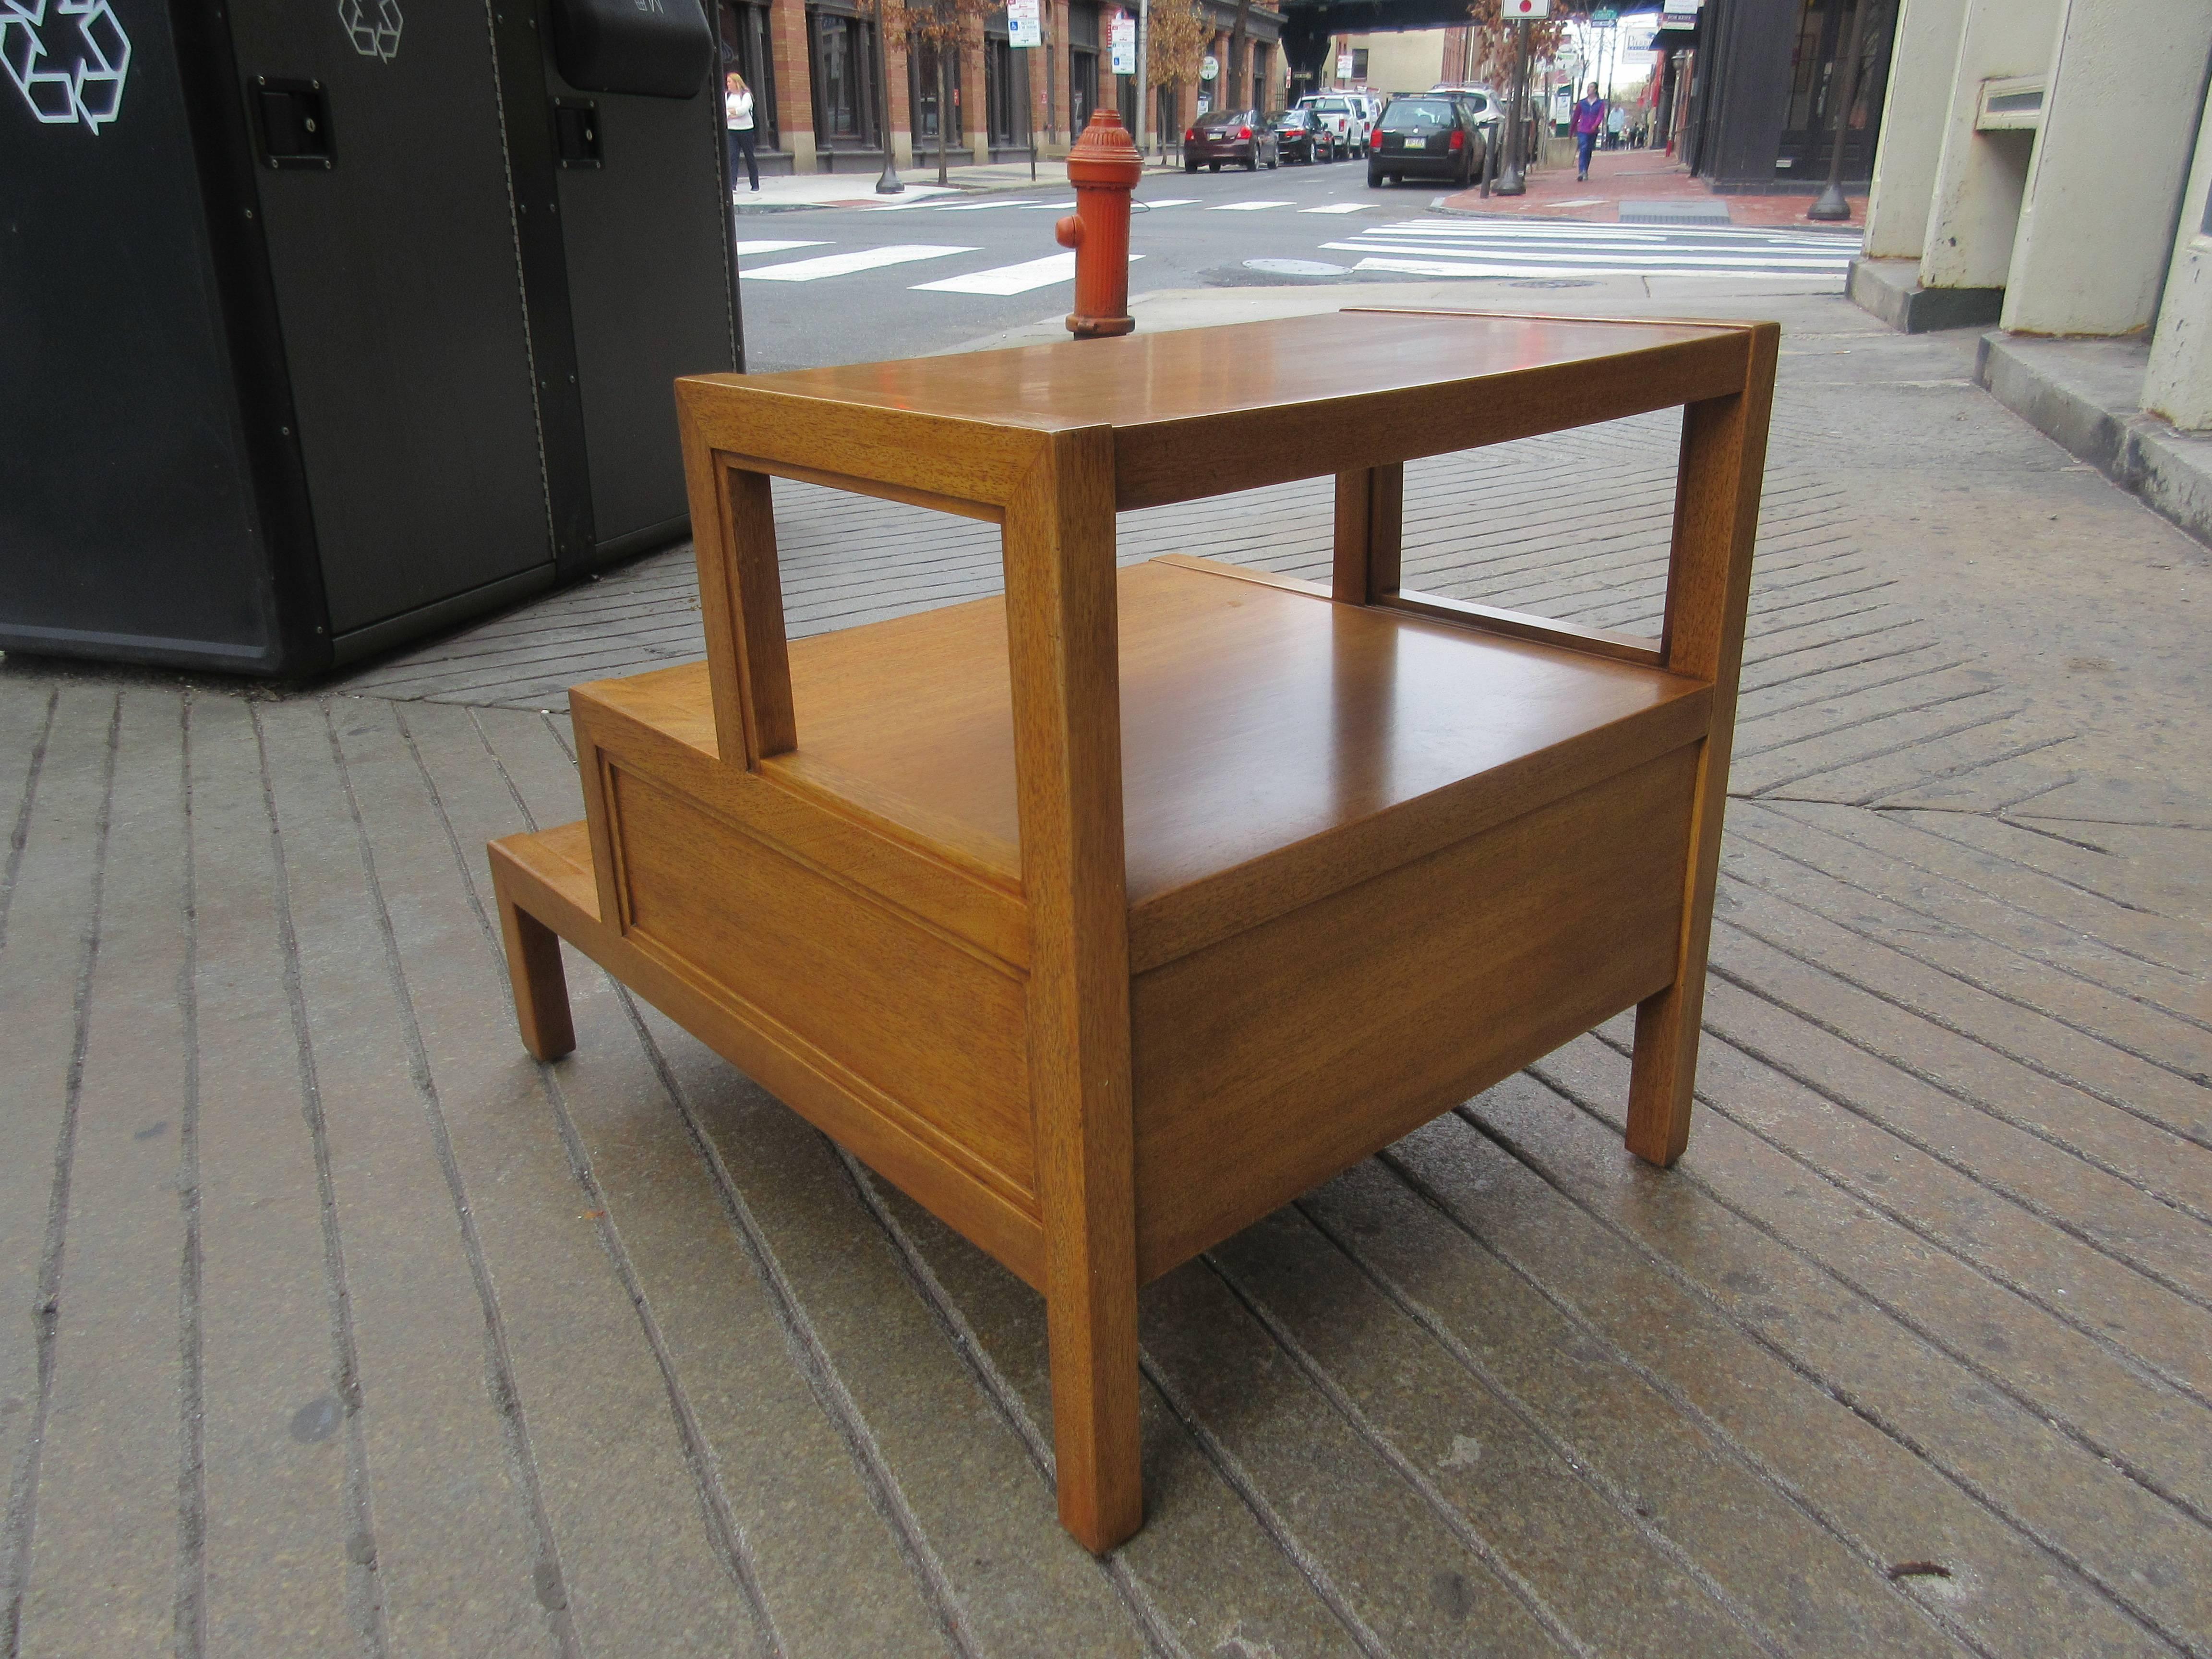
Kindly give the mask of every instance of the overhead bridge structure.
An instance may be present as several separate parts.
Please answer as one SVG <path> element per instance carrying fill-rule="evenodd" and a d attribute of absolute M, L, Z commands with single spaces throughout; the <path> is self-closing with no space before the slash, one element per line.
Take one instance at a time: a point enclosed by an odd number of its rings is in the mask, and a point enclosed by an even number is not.
<path fill-rule="evenodd" d="M 1326 65 L 1331 40 L 1334 36 L 1458 27 L 1468 21 L 1468 0 L 1276 0 L 1283 18 L 1280 40 L 1292 76 L 1311 82 L 1318 79 Z"/>

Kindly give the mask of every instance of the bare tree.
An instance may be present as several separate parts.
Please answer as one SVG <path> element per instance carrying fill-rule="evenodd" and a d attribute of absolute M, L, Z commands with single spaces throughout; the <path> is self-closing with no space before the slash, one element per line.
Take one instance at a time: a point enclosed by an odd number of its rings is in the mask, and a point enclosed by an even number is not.
<path fill-rule="evenodd" d="M 1210 30 L 1194 0 L 1151 0 L 1146 48 L 1146 79 L 1152 86 L 1174 91 L 1179 110 L 1182 88 L 1197 82 Z"/>
<path fill-rule="evenodd" d="M 1468 8 L 1469 27 L 1468 75 L 1474 81 L 1494 88 L 1510 85 L 1516 66 L 1516 29 L 1526 28 L 1530 63 L 1538 64 L 1557 55 L 1567 40 L 1567 23 L 1563 20 L 1517 23 L 1504 19 L 1501 14 L 1501 0 L 1474 0 Z"/>
<path fill-rule="evenodd" d="M 972 41 L 980 40 L 983 21 L 997 9 L 986 0 L 884 0 L 890 12 L 885 26 L 892 20 L 903 20 L 911 52 L 926 43 L 933 58 L 937 116 L 936 151 L 939 185 L 949 184 L 947 144 L 952 109 L 951 65 Z"/>

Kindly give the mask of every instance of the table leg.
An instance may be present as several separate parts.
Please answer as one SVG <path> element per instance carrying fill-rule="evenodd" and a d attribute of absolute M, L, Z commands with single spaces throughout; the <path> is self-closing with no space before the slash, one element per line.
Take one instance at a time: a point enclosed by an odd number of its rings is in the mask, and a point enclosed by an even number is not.
<path fill-rule="evenodd" d="M 1662 647 L 1668 670 L 1711 684 L 1711 727 L 1700 748 L 1693 794 L 1674 982 L 1638 1006 L 1626 1139 L 1631 1152 L 1655 1164 L 1671 1166 L 1686 1149 L 1692 1109 L 1708 951 L 1778 334 L 1778 325 L 1755 325 L 1744 392 L 1686 405 Z"/>
<path fill-rule="evenodd" d="M 1110 433 L 1097 429 L 1051 435 L 1006 512 L 1004 544 L 1023 882 L 1032 933 L 1026 1022 L 1045 1257 L 1059 1511 L 1064 1527 L 1087 1548 L 1101 1553 L 1127 1539 L 1141 1523 L 1130 981 L 1120 739 L 1113 468 Z"/>
<path fill-rule="evenodd" d="M 1332 598 L 1340 603 L 1370 605 L 1400 591 L 1404 467 L 1400 462 L 1338 473 L 1336 478 Z"/>
<path fill-rule="evenodd" d="M 520 1030 L 526 1050 L 542 1062 L 557 1060 L 574 1049 L 575 1042 L 557 935 L 501 890 L 497 901 Z"/>

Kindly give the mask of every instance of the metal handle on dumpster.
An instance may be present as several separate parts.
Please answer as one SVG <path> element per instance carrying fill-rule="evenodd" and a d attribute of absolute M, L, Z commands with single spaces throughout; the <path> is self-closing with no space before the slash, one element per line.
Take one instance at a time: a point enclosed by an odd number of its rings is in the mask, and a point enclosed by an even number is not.
<path fill-rule="evenodd" d="M 1135 327 L 1127 306 L 1131 195 L 1143 172 L 1143 161 L 1114 108 L 1097 109 L 1068 157 L 1068 176 L 1077 192 L 1077 211 L 1055 223 L 1056 240 L 1076 253 L 1075 307 L 1066 325 L 1077 338 L 1125 335 Z"/>

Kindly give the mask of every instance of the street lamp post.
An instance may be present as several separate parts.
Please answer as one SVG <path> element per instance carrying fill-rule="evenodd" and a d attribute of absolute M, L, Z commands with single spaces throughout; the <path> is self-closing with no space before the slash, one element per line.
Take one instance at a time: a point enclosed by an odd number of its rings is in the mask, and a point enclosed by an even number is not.
<path fill-rule="evenodd" d="M 874 187 L 876 193 L 888 195 L 902 194 L 905 187 L 896 173 L 889 100 L 887 61 L 888 39 L 884 0 L 877 0 L 876 16 L 878 26 L 874 56 L 875 76 L 880 134 L 884 156 L 883 169 Z"/>
<path fill-rule="evenodd" d="M 1851 213 L 1841 184 L 1844 148 L 1850 112 L 1856 96 L 1863 21 L 1871 0 L 1856 0 L 1852 10 L 1842 82 L 1842 96 L 1837 111 L 1826 188 L 1808 210 L 1808 217 L 1817 222 L 1848 222 Z"/>
<path fill-rule="evenodd" d="M 1522 196 L 1526 189 L 1523 149 L 1523 119 L 1528 61 L 1528 26 L 1525 21 L 1514 20 L 1516 40 L 1516 64 L 1510 103 L 1508 112 L 1506 162 L 1503 173 L 1499 174 L 1493 187 L 1498 195 L 1510 197 Z"/>

